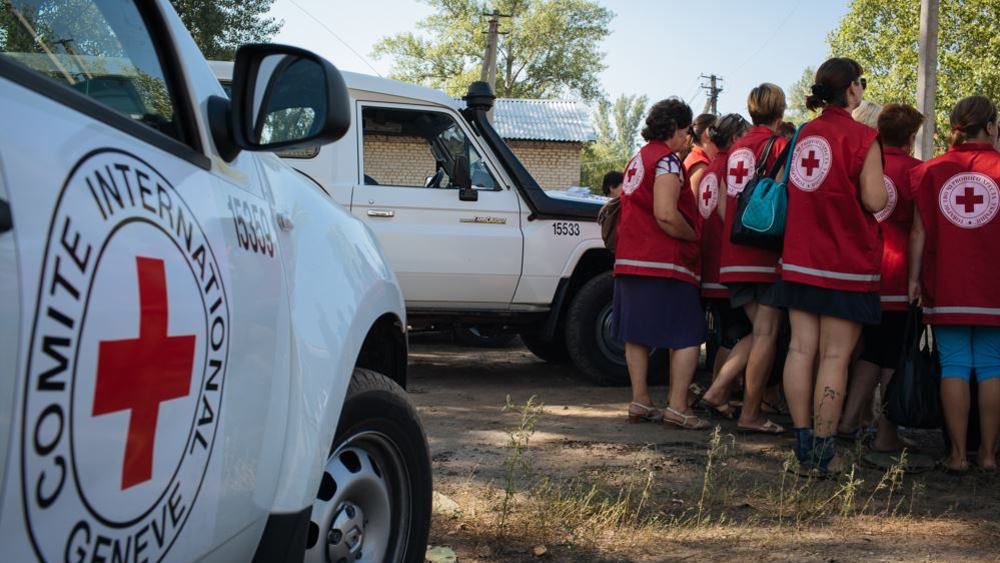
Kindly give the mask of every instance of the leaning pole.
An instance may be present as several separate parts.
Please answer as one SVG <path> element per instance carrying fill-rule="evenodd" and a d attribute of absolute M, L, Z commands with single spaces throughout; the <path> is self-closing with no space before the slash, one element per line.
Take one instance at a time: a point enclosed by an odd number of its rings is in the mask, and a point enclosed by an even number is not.
<path fill-rule="evenodd" d="M 935 110 L 935 103 L 937 83 L 938 22 L 939 8 L 939 0 L 921 0 L 917 89 L 916 98 L 917 107 L 925 116 L 924 124 L 919 133 L 916 142 L 916 156 L 924 160 L 932 158 L 934 150 L 934 139 L 936 119 Z"/>

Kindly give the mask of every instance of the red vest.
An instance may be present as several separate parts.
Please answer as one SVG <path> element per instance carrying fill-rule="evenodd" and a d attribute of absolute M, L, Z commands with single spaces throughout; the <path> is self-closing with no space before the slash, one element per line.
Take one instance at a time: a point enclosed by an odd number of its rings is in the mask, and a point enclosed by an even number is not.
<path fill-rule="evenodd" d="M 720 196 L 720 187 L 724 188 L 724 176 L 727 163 L 728 152 L 720 150 L 716 157 L 709 165 L 700 179 L 696 195 L 698 207 L 702 220 L 701 243 L 701 256 L 702 272 L 701 295 L 710 298 L 728 298 L 728 289 L 719 282 L 719 273 L 724 223 L 717 210 Z"/>
<path fill-rule="evenodd" d="M 863 208 L 860 199 L 860 175 L 867 152 L 879 133 L 875 129 L 855 121 L 845 109 L 828 105 L 819 117 L 805 125 L 800 132 L 792 157 L 788 189 L 788 206 L 782 258 L 782 280 L 842 291 L 871 292 L 879 290 L 882 247 L 878 224 L 874 216 Z"/>
<path fill-rule="evenodd" d="M 883 150 L 885 162 L 884 171 L 888 202 L 884 210 L 875 214 L 883 243 L 880 294 L 881 306 L 884 311 L 907 311 L 908 277 L 908 259 L 909 237 L 913 219 L 913 200 L 910 186 L 909 171 L 922 163 L 899 148 L 887 147 Z"/>
<path fill-rule="evenodd" d="M 720 179 L 725 181 L 726 203 L 726 213 L 722 239 L 722 248 L 720 266 L 720 278 L 722 283 L 749 282 L 771 283 L 778 280 L 779 252 L 731 243 L 729 238 L 735 218 L 738 197 L 752 177 L 757 164 L 756 157 L 763 149 L 768 139 L 776 134 L 764 126 L 758 125 L 753 127 L 731 147 L 726 160 L 725 173 Z M 787 140 L 779 136 L 773 145 L 771 152 L 766 158 L 767 166 L 771 167 L 777 156 L 787 144 Z"/>
<path fill-rule="evenodd" d="M 1000 154 L 988 144 L 966 143 L 953 148 L 946 153 L 914 168 L 909 176 L 915 201 L 926 232 L 922 266 L 923 301 L 927 322 L 940 325 L 983 325 L 1000 326 L 1000 220 L 997 216 L 1000 208 Z"/>
<path fill-rule="evenodd" d="M 626 166 L 622 188 L 620 216 L 617 231 L 618 236 L 614 274 L 620 274 L 672 278 L 698 285 L 700 276 L 699 243 L 679 240 L 667 234 L 656 221 L 653 210 L 653 190 L 657 163 L 672 152 L 663 141 L 653 141 L 642 147 Z M 701 228 L 693 194 L 686 179 L 682 178 L 682 183 L 677 204 L 680 212 L 696 232 Z"/>
<path fill-rule="evenodd" d="M 693 145 L 691 150 L 685 159 L 683 165 L 686 174 L 689 178 L 693 167 L 700 163 L 707 165 L 710 164 L 711 160 L 705 151 L 699 145 Z"/>

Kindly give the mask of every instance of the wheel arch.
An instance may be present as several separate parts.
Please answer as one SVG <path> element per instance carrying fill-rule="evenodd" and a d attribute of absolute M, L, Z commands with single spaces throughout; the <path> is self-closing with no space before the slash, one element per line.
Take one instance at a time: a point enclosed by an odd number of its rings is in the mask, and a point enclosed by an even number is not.
<path fill-rule="evenodd" d="M 557 328 L 567 312 L 570 304 L 578 292 L 588 281 L 601 274 L 613 270 L 614 257 L 606 248 L 590 248 L 585 251 L 577 261 L 569 277 L 564 279 L 564 287 L 557 291 L 557 295 L 548 320 L 545 325 L 545 331 L 549 338 L 555 337 Z"/>
<path fill-rule="evenodd" d="M 402 320 L 395 314 L 390 312 L 382 315 L 373 323 L 364 340 L 356 361 L 356 367 L 368 369 L 383 374 L 405 389 L 407 382 L 407 341 L 406 328 Z"/>

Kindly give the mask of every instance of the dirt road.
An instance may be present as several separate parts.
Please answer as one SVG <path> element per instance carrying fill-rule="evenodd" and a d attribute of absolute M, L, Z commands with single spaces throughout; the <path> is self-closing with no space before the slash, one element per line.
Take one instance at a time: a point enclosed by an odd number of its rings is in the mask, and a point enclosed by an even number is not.
<path fill-rule="evenodd" d="M 783 471 L 792 439 L 738 435 L 730 423 L 722 424 L 713 445 L 712 433 L 672 430 L 654 424 L 628 425 L 625 421 L 628 389 L 591 387 L 569 366 L 542 363 L 521 346 L 503 350 L 462 348 L 417 336 L 411 348 L 410 392 L 425 425 L 431 449 L 438 502 L 430 544 L 454 549 L 460 561 L 702 561 L 706 560 L 797 561 L 1000 561 L 1000 478 L 979 474 L 957 477 L 934 471 L 914 476 L 856 466 L 854 474 L 832 481 L 800 480 Z M 938 456 L 942 446 L 937 433 L 909 433 L 925 453 Z M 523 424 L 529 397 L 544 405 L 535 423 Z M 844 445 L 848 459 L 859 459 L 863 446 Z M 654 388 L 654 399 L 663 404 L 665 388 Z M 503 411 L 507 395 L 518 408 Z"/>

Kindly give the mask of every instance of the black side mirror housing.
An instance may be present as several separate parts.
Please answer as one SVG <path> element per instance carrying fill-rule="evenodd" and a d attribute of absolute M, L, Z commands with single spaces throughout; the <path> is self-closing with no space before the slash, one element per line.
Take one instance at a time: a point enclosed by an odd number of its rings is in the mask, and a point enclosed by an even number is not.
<path fill-rule="evenodd" d="M 233 160 L 241 150 L 270 152 L 319 146 L 341 139 L 350 127 L 351 117 L 349 96 L 342 76 L 334 66 L 323 58 L 307 50 L 277 44 L 246 44 L 237 49 L 232 84 L 232 101 L 214 95 L 209 100 L 209 117 L 212 136 L 220 155 L 227 161 Z"/>
<path fill-rule="evenodd" d="M 452 175 L 452 183 L 459 188 L 459 199 L 462 201 L 478 201 L 478 192 L 472 186 L 470 169 L 468 159 L 464 156 L 459 156 L 454 159 Z"/>

